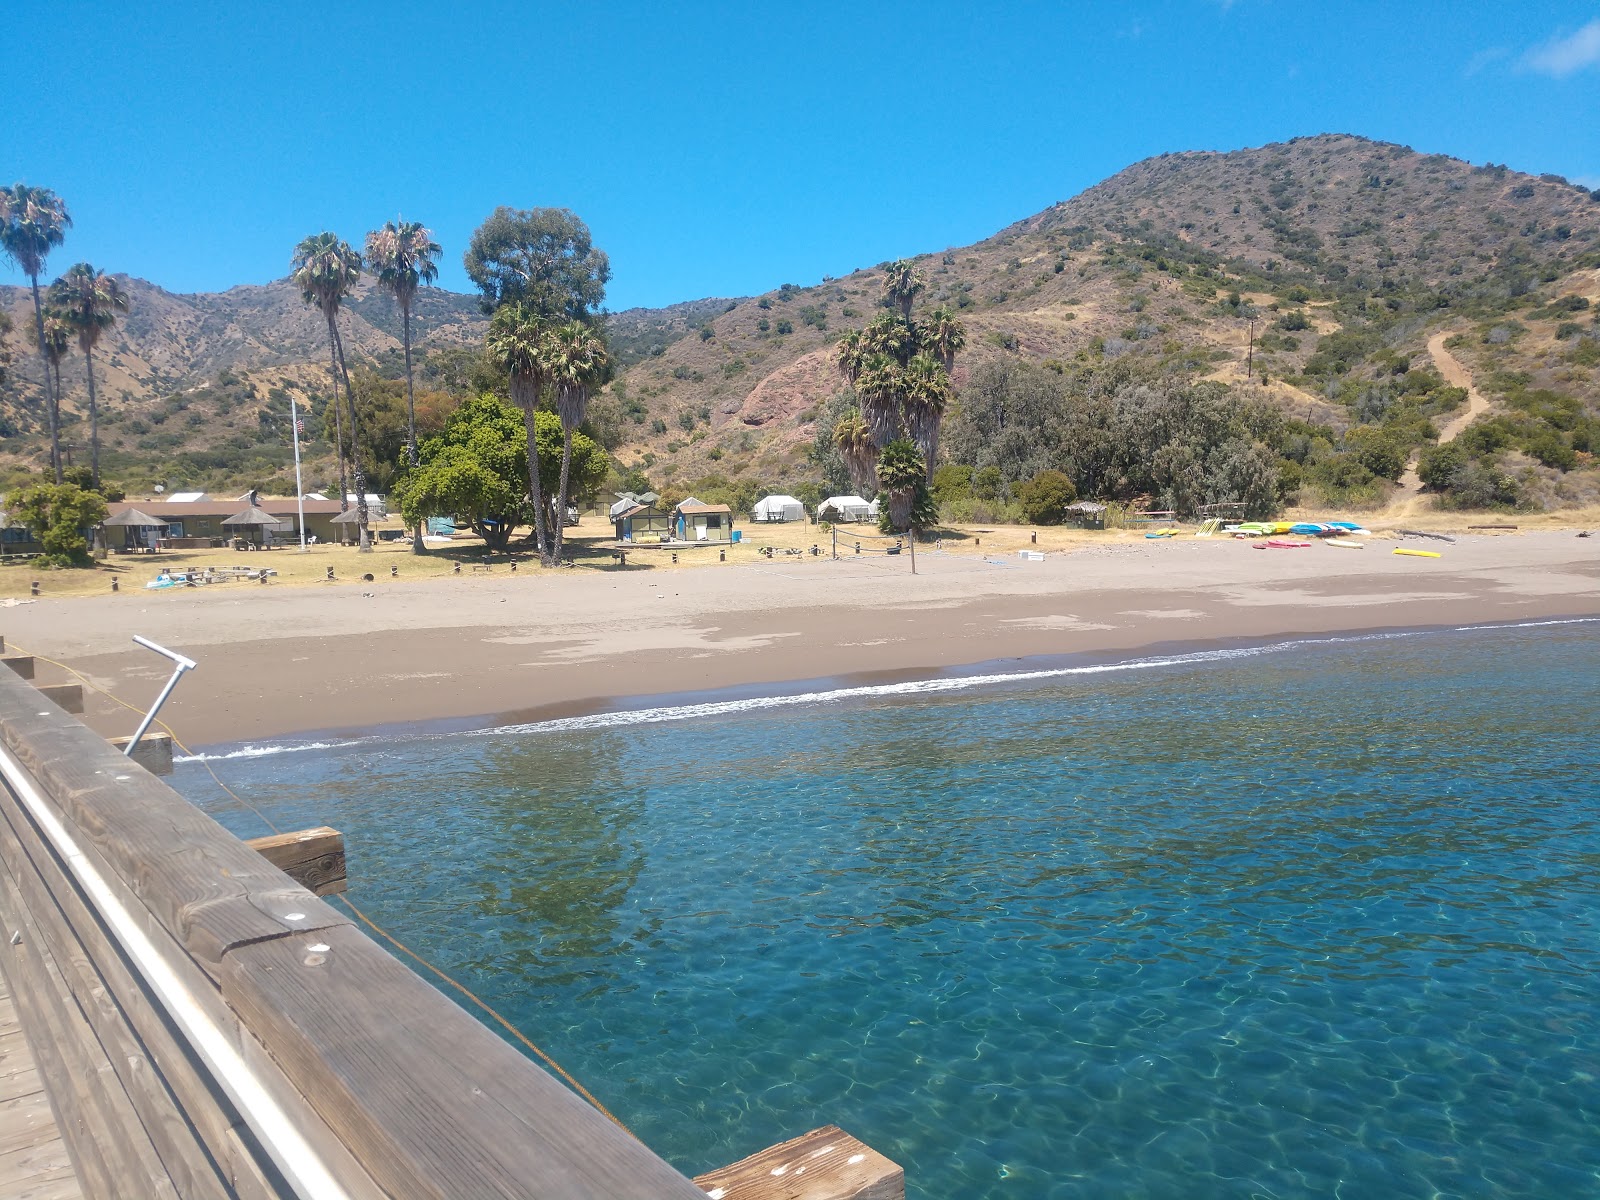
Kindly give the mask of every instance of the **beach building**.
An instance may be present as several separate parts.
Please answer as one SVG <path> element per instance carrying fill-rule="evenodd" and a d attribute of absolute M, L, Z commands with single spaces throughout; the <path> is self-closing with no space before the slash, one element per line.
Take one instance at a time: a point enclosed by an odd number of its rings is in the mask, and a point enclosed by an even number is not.
<path fill-rule="evenodd" d="M 674 528 L 674 514 L 660 511 L 651 504 L 635 501 L 625 506 L 617 505 L 612 506 L 612 518 L 618 542 L 649 543 L 660 543 L 672 540 Z"/>
<path fill-rule="evenodd" d="M 1105 529 L 1107 505 L 1099 502 L 1080 500 L 1066 506 L 1065 511 L 1067 520 L 1081 528 L 1090 529 Z"/>
<path fill-rule="evenodd" d="M 185 499 L 123 501 L 107 504 L 111 519 L 136 508 L 141 514 L 164 521 L 163 527 L 144 531 L 165 548 L 218 548 L 235 535 L 235 528 L 225 528 L 247 503 L 236 499 L 213 499 L 202 493 L 187 493 Z M 340 541 L 340 528 L 332 523 L 342 510 L 338 500 L 304 501 L 291 498 L 257 498 L 255 508 L 275 519 L 273 526 L 255 525 L 259 533 L 251 538 L 270 544 L 299 543 L 299 506 L 303 504 L 308 538 L 315 537 L 319 542 Z"/>
<path fill-rule="evenodd" d="M 730 506 L 723 504 L 706 504 L 691 497 L 680 503 L 674 511 L 676 536 L 679 541 L 698 543 L 718 543 L 736 540 L 732 529 L 733 515 Z"/>
<path fill-rule="evenodd" d="M 756 503 L 752 510 L 753 519 L 757 522 L 773 523 L 801 521 L 806 520 L 806 511 L 801 501 L 789 495 L 769 495 Z"/>
<path fill-rule="evenodd" d="M 830 497 L 817 506 L 817 516 L 819 520 L 827 519 L 837 522 L 863 522 L 875 518 L 877 513 L 876 502 L 869 502 L 860 496 L 849 495 Z"/>

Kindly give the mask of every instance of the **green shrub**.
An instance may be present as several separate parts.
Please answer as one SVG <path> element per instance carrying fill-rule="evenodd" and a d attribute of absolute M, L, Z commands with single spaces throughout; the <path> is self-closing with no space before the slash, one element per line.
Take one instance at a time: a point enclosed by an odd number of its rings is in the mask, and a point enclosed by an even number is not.
<path fill-rule="evenodd" d="M 971 481 L 972 496 L 981 500 L 997 500 L 1001 498 L 1004 485 L 1003 474 L 997 465 L 989 465 L 977 470 L 973 475 Z"/>
<path fill-rule="evenodd" d="M 1077 499 L 1076 490 L 1070 479 L 1060 471 L 1046 470 L 1036 475 L 1017 489 L 1017 496 L 1023 515 L 1028 522 L 1045 525 L 1060 524 L 1065 518 L 1065 507 Z"/>

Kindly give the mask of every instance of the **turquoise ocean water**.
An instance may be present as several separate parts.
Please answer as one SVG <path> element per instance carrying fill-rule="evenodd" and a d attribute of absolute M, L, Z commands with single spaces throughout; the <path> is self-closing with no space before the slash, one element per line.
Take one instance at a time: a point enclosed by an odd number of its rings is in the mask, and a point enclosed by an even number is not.
<path fill-rule="evenodd" d="M 283 828 L 331 823 L 349 839 L 353 898 L 378 920 L 505 1012 L 681 1170 L 702 1172 L 824 1123 L 838 1123 L 906 1167 L 909 1195 L 927 1200 L 1051 1197 L 1582 1197 L 1600 1192 L 1600 623 L 1564 623 L 1300 643 L 998 682 L 958 681 L 775 703 L 728 701 L 671 721 L 630 714 L 489 733 L 384 737 L 304 749 L 234 748 L 212 766 Z M 246 837 L 265 831 L 190 762 L 174 777 L 181 790 Z"/>

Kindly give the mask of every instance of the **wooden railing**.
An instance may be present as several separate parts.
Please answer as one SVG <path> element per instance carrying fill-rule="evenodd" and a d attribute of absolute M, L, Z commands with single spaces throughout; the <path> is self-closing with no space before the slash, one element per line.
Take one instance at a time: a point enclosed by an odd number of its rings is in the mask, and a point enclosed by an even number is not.
<path fill-rule="evenodd" d="M 85 1195 L 139 1197 L 571 1197 L 575 1200 L 704 1200 L 705 1193 L 369 940 L 344 915 L 300 886 L 8 670 L 0 670 L 0 962 L 14 993 Z"/>

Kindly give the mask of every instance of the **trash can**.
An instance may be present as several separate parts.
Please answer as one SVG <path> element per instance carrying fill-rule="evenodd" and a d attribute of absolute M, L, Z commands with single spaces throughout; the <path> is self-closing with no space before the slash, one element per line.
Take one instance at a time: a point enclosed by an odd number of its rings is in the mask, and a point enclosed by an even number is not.
<path fill-rule="evenodd" d="M 731 541 L 734 543 L 740 543 L 742 536 L 742 531 L 738 530 L 731 530 Z"/>

